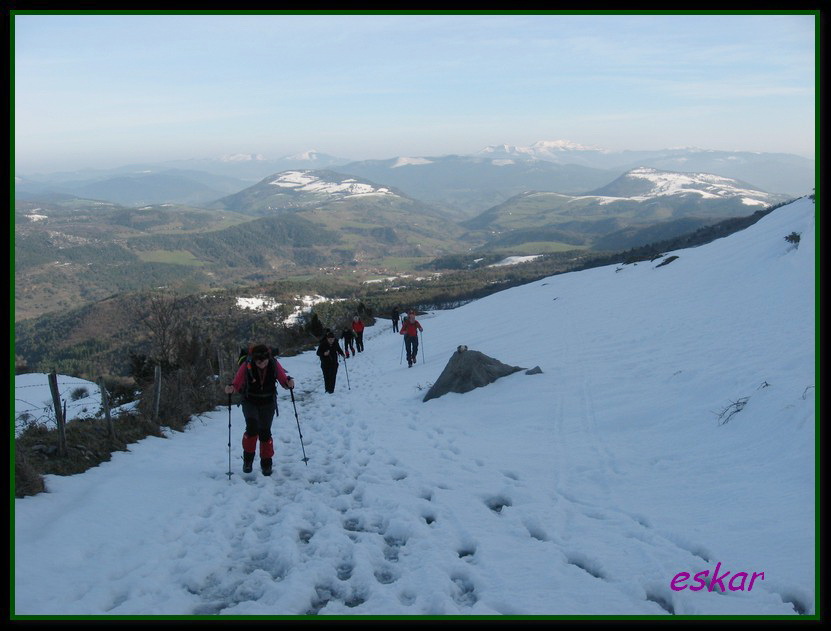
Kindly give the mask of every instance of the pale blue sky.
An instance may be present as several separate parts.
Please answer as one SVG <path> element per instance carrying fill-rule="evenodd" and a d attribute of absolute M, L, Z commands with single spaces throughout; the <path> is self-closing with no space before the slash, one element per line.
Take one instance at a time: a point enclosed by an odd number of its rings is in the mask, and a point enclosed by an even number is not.
<path fill-rule="evenodd" d="M 473 153 L 490 144 L 528 145 L 538 140 L 564 140 L 616 150 L 695 146 L 712 149 L 784 152 L 813 157 L 815 137 L 815 15 L 680 15 L 375 15 L 13 15 L 16 172 L 49 171 L 254 152 L 275 158 L 309 149 L 352 159 Z"/>

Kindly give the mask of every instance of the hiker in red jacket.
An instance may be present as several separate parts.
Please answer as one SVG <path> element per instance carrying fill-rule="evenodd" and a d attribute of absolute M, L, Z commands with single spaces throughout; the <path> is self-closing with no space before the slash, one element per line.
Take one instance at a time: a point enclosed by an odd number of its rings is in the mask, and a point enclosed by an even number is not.
<path fill-rule="evenodd" d="M 411 367 L 416 361 L 416 356 L 418 349 L 418 335 L 419 331 L 424 331 L 419 322 L 415 318 L 415 312 L 411 310 L 401 326 L 400 334 L 405 336 L 404 339 L 407 355 L 408 367 Z"/>
<path fill-rule="evenodd" d="M 353 317 L 352 328 L 355 334 L 355 340 L 358 352 L 362 352 L 364 350 L 363 341 L 363 333 L 365 326 L 358 315 Z"/>
<path fill-rule="evenodd" d="M 242 362 L 231 384 L 226 386 L 225 391 L 229 395 L 235 392 L 242 394 L 242 408 L 245 419 L 246 427 L 242 440 L 243 450 L 243 472 L 247 473 L 252 472 L 258 438 L 262 473 L 267 476 L 272 474 L 274 449 L 271 428 L 274 416 L 277 412 L 276 397 L 276 382 L 286 389 L 294 389 L 294 380 L 286 374 L 285 370 L 273 355 L 270 348 L 264 345 L 256 345 L 251 348 L 247 359 Z"/>

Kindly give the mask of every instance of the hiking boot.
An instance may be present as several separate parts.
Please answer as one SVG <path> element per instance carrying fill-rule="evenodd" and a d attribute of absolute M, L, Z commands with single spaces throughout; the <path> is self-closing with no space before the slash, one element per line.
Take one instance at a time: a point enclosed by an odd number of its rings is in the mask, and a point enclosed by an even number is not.
<path fill-rule="evenodd" d="M 242 471 L 245 473 L 251 473 L 253 470 L 254 453 L 244 452 L 243 457 L 244 462 L 243 463 Z"/>
<path fill-rule="evenodd" d="M 272 473 L 272 459 L 268 458 L 269 459 L 261 459 L 261 466 L 262 474 L 269 477 Z"/>

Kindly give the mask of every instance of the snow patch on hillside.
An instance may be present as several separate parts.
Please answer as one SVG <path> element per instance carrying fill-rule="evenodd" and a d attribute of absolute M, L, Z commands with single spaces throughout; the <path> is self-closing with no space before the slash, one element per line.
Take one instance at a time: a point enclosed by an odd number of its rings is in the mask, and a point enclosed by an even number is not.
<path fill-rule="evenodd" d="M 526 256 L 511 256 L 504 259 L 494 264 L 488 265 L 488 267 L 498 267 L 518 264 L 527 262 L 535 260 L 541 257 L 543 255 L 530 255 Z"/>
<path fill-rule="evenodd" d="M 412 157 L 399 157 L 396 161 L 391 168 L 397 168 L 405 166 L 411 166 L 420 165 L 431 164 L 434 162 L 426 158 Z"/>
<path fill-rule="evenodd" d="M 285 325 L 290 326 L 298 324 L 302 321 L 303 317 L 308 314 L 315 305 L 326 302 L 338 302 L 346 299 L 338 298 L 328 298 L 324 296 L 316 295 L 306 295 L 297 298 L 300 304 L 295 306 L 291 314 L 282 321 Z M 237 297 L 236 304 L 238 308 L 262 312 L 274 311 L 283 304 L 278 302 L 272 298 L 260 295 L 252 297 Z"/>
<path fill-rule="evenodd" d="M 649 181 L 653 184 L 653 188 L 646 194 L 628 198 L 636 200 L 645 200 L 660 196 L 666 196 L 684 193 L 694 193 L 706 198 L 712 199 L 742 196 L 742 202 L 746 205 L 753 205 L 766 206 L 770 202 L 762 201 L 761 197 L 768 197 L 764 193 L 749 189 L 737 188 L 735 180 L 707 173 L 682 173 L 661 171 L 645 167 L 630 170 L 628 176 Z"/>
<path fill-rule="evenodd" d="M 271 184 L 283 188 L 312 193 L 318 193 L 334 195 L 355 196 L 371 194 L 386 195 L 394 195 L 391 190 L 385 187 L 376 187 L 366 183 L 359 182 L 351 177 L 340 182 L 334 182 L 323 179 L 307 171 L 287 171 L 280 174 Z"/>

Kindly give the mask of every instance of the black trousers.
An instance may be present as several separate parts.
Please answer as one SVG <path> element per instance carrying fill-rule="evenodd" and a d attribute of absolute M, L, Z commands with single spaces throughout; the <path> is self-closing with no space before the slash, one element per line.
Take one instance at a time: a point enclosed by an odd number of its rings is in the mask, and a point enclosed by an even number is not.
<path fill-rule="evenodd" d="M 321 364 L 321 367 L 323 374 L 325 389 L 327 393 L 333 393 L 335 388 L 336 378 L 338 369 L 338 365 L 327 365 Z"/>
<path fill-rule="evenodd" d="M 273 400 L 263 405 L 256 405 L 247 401 L 242 401 L 242 408 L 245 419 L 246 427 L 246 433 L 250 436 L 259 436 L 260 441 L 266 442 L 272 437 L 271 430 L 273 421 L 276 411 L 276 406 Z"/>
<path fill-rule="evenodd" d="M 418 336 L 405 335 L 404 338 L 406 351 L 408 362 L 415 362 L 416 355 L 418 350 Z"/>
<path fill-rule="evenodd" d="M 363 331 L 355 333 L 357 349 L 358 352 L 362 352 L 364 350 L 363 339 Z"/>

